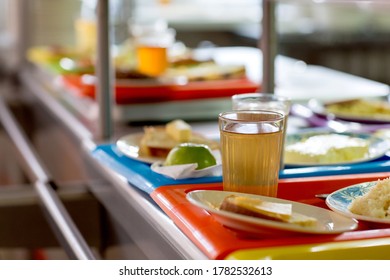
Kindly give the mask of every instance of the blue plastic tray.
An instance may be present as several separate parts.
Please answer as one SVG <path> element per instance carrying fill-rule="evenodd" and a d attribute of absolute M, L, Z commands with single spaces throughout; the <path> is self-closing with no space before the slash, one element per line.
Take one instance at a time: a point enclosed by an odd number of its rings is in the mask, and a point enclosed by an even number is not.
<path fill-rule="evenodd" d="M 169 185 L 194 184 L 207 183 L 222 182 L 222 176 L 214 177 L 207 177 L 188 179 L 183 179 L 175 180 L 154 172 L 150 168 L 150 164 L 144 163 L 127 157 L 117 149 L 115 144 L 106 144 L 104 145 L 99 145 L 92 153 L 93 155 L 99 162 L 115 171 L 126 178 L 130 184 L 150 194 L 156 188 L 162 186 Z"/>
<path fill-rule="evenodd" d="M 110 168 L 126 178 L 130 184 L 150 194 L 153 191 L 160 186 L 190 184 L 222 182 L 222 176 L 212 177 L 206 177 L 200 178 L 175 180 L 153 172 L 150 168 L 150 164 L 145 163 L 129 158 L 123 154 L 117 149 L 115 144 L 107 144 L 103 145 L 99 145 L 92 153 L 95 158 L 102 164 Z M 335 175 L 356 174 L 382 172 L 386 172 L 390 171 L 390 157 L 385 156 L 377 160 L 363 163 L 349 164 L 341 166 L 333 166 L 299 167 L 289 168 L 288 166 L 280 172 L 280 178 L 296 178 L 322 176 Z"/>

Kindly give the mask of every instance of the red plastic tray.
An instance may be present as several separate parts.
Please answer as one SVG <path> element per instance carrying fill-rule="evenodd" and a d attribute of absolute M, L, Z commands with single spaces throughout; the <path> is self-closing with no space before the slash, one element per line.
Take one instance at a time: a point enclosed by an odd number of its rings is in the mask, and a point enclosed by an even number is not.
<path fill-rule="evenodd" d="M 115 87 L 116 103 L 119 104 L 145 103 L 171 101 L 188 100 L 214 98 L 230 97 L 235 94 L 242 93 L 253 92 L 261 90 L 260 85 L 249 80 L 245 78 L 241 79 L 232 79 L 209 81 L 190 82 L 184 85 L 174 84 L 148 84 L 140 82 L 131 83 L 131 81 L 122 82 L 117 80 Z M 80 75 L 61 75 L 61 79 L 64 85 L 70 88 L 78 94 L 84 96 L 95 98 L 95 84 L 85 83 Z"/>
<path fill-rule="evenodd" d="M 279 237 L 263 237 L 256 238 L 243 235 L 236 232 L 225 227 L 214 219 L 208 212 L 189 203 L 185 197 L 186 193 L 195 190 L 222 190 L 222 183 L 215 183 L 213 184 L 185 185 L 166 186 L 156 189 L 151 195 L 154 200 L 186 235 L 211 259 L 223 259 L 229 254 L 237 250 L 255 248 L 267 248 L 278 246 L 285 246 L 303 244 L 313 244 L 377 238 L 386 237 L 390 237 L 390 229 L 385 226 L 381 228 L 376 225 L 360 222 L 357 230 L 340 234 L 330 235 L 295 235 Z M 338 189 L 351 185 L 363 182 L 386 178 L 390 176 L 390 173 L 378 173 L 351 175 L 345 175 L 290 179 L 284 179 L 280 180 L 278 191 L 278 197 L 322 207 L 327 208 L 324 200 L 315 197 L 315 194 L 326 193 L 330 193 Z"/>

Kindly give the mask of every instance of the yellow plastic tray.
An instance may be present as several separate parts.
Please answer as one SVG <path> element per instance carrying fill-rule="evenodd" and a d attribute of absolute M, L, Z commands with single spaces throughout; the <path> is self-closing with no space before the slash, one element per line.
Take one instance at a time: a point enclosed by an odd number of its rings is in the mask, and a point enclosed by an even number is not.
<path fill-rule="evenodd" d="M 372 239 L 352 241 L 337 242 L 316 244 L 289 246 L 255 249 L 238 250 L 226 256 L 226 260 L 342 260 L 360 260 L 364 259 L 377 260 L 390 260 L 390 238 L 378 238 L 376 239 Z"/>

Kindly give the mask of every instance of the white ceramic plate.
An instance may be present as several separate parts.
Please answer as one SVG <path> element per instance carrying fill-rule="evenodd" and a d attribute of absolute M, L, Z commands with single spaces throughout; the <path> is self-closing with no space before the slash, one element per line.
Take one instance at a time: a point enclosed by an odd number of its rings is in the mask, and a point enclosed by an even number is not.
<path fill-rule="evenodd" d="M 369 151 L 367 156 L 363 158 L 350 161 L 339 162 L 333 163 L 317 163 L 315 162 L 309 163 L 293 162 L 285 161 L 285 164 L 291 166 L 324 166 L 346 164 L 352 164 L 365 162 L 377 159 L 385 155 L 389 151 L 390 147 L 390 141 L 386 139 L 369 134 L 357 133 L 331 133 L 334 134 L 346 135 L 351 137 L 355 137 L 369 141 Z M 287 134 L 285 146 L 298 142 L 311 136 L 327 134 L 331 134 L 324 132 L 306 132 L 291 134 Z"/>
<path fill-rule="evenodd" d="M 371 124 L 386 124 L 390 123 L 390 116 L 383 115 L 373 116 L 358 116 L 354 115 L 337 113 L 338 114 L 328 112 L 326 106 L 337 102 L 328 102 L 324 103 L 316 99 L 312 99 L 308 101 L 308 106 L 312 111 L 318 115 L 328 118 L 337 118 L 343 120 L 351 121 L 355 122 Z M 339 102 L 341 101 L 336 101 Z"/>
<path fill-rule="evenodd" d="M 129 157 L 136 160 L 143 162 L 152 164 L 152 163 L 165 160 L 165 158 L 153 157 L 141 156 L 140 153 L 140 142 L 144 134 L 143 132 L 138 132 L 140 133 L 135 133 L 126 135 L 118 139 L 116 143 L 117 148 L 124 154 Z"/>
<path fill-rule="evenodd" d="M 349 218 L 332 211 L 310 205 L 287 200 L 263 196 L 241 193 L 218 191 L 197 190 L 189 192 L 186 197 L 193 204 L 208 211 L 215 219 L 227 227 L 243 232 L 254 234 L 283 235 L 295 233 L 318 234 L 335 234 L 356 229 L 357 223 L 356 219 Z M 234 213 L 218 209 L 224 198 L 232 194 L 237 194 L 242 196 L 246 196 L 272 202 L 292 204 L 293 211 L 299 213 L 318 219 L 316 226 L 307 227 L 292 224 L 253 217 Z"/>
<path fill-rule="evenodd" d="M 357 215 L 351 212 L 348 208 L 350 204 L 356 198 L 363 195 L 369 191 L 375 184 L 376 186 L 377 181 L 371 181 L 373 182 L 368 182 L 357 184 L 347 187 L 338 190 L 327 196 L 326 203 L 330 209 L 343 215 L 359 220 L 370 221 L 368 222 L 379 223 L 390 224 L 390 219 L 384 219 L 368 217 L 368 216 Z"/>

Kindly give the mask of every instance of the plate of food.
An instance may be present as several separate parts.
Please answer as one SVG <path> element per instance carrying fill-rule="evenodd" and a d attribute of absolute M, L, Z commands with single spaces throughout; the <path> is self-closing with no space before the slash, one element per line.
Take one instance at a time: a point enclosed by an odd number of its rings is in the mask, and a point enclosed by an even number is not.
<path fill-rule="evenodd" d="M 145 126 L 143 132 L 134 133 L 123 136 L 116 141 L 116 145 L 119 151 L 131 158 L 139 161 L 151 164 L 157 162 L 165 160 L 168 154 L 173 148 L 182 143 L 206 144 L 211 150 L 219 150 L 219 143 L 200 134 L 194 132 L 189 124 L 182 120 L 178 119 L 170 122 L 165 125 L 157 126 Z"/>
<path fill-rule="evenodd" d="M 315 166 L 332 165 L 360 163 L 377 159 L 385 155 L 390 147 L 390 141 L 381 137 L 369 134 L 357 133 L 340 133 L 328 132 L 306 131 L 300 133 L 288 134 L 286 138 L 284 156 L 284 161 L 286 165 L 293 166 Z"/>
<path fill-rule="evenodd" d="M 345 216 L 368 222 L 390 224 L 390 179 L 388 178 L 382 180 L 360 183 L 343 188 L 336 191 L 327 196 L 326 203 L 330 209 Z"/>
<path fill-rule="evenodd" d="M 390 123 L 390 103 L 384 100 L 376 99 L 351 99 L 332 102 L 328 102 L 324 103 L 316 99 L 311 99 L 308 103 L 308 107 L 315 113 L 322 116 L 329 118 L 336 118 L 349 121 L 372 124 L 386 124 Z"/>
<path fill-rule="evenodd" d="M 155 156 L 151 156 L 147 154 L 143 154 L 141 146 L 141 142 L 144 136 L 144 132 L 137 132 L 139 133 L 134 133 L 126 135 L 118 139 L 116 143 L 117 148 L 124 154 L 129 157 L 133 159 L 135 159 L 139 161 L 151 164 L 155 162 L 159 161 L 163 159 L 162 157 Z"/>
<path fill-rule="evenodd" d="M 257 234 L 263 234 L 282 235 L 295 233 L 316 234 L 335 234 L 356 229 L 357 225 L 356 220 L 326 209 L 310 205 L 287 200 L 264 196 L 243 193 L 220 191 L 198 190 L 187 193 L 186 197 L 190 203 L 207 211 L 219 222 L 229 228 L 242 232 Z"/>

